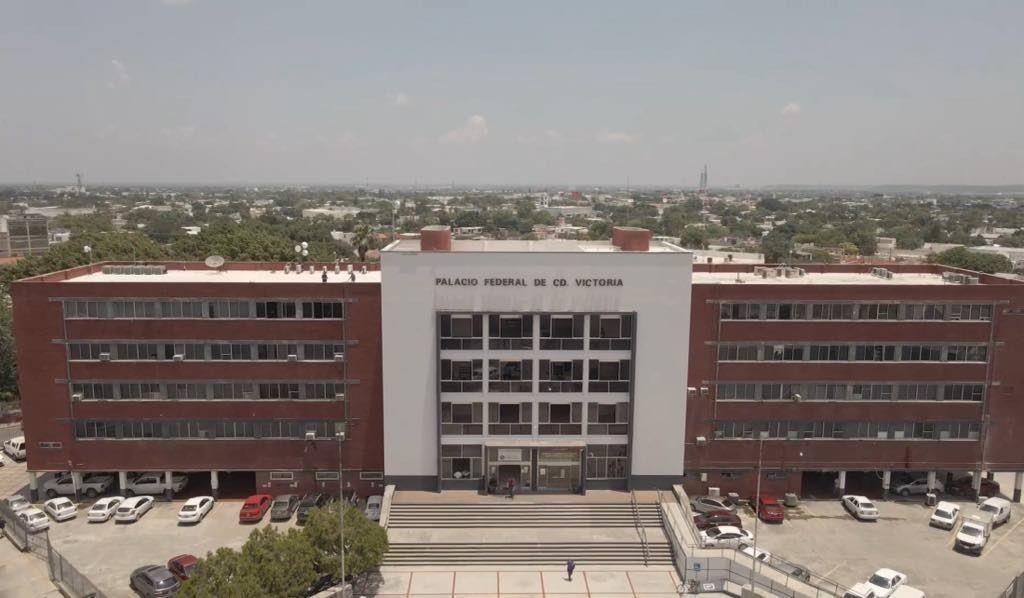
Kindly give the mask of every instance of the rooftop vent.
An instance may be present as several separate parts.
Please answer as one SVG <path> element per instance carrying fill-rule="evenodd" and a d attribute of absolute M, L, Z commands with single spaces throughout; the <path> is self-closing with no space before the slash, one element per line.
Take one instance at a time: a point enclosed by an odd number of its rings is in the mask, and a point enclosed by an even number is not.
<path fill-rule="evenodd" d="M 166 266 L 162 265 L 107 265 L 102 267 L 102 273 L 110 275 L 161 275 L 166 274 Z"/>
<path fill-rule="evenodd" d="M 885 279 L 893 279 L 895 273 L 885 268 L 877 267 L 871 269 L 871 275 L 874 276 Z"/>

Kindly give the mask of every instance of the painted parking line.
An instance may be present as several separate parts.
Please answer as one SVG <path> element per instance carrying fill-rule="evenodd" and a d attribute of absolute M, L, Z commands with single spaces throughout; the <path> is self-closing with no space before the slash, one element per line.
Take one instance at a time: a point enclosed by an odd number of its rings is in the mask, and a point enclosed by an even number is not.
<path fill-rule="evenodd" d="M 1008 537 L 1022 524 L 1024 524 L 1024 519 L 1020 519 L 1011 528 L 1001 535 L 999 539 L 994 542 L 991 546 L 987 546 L 980 558 L 985 558 L 989 554 L 1004 540 Z"/>

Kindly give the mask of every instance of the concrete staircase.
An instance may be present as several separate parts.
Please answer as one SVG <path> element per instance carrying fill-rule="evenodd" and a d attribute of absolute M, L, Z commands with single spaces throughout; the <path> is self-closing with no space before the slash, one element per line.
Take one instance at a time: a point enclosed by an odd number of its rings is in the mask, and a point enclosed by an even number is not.
<path fill-rule="evenodd" d="M 393 504 L 388 524 L 388 528 L 443 528 L 550 527 L 562 528 L 579 527 L 592 528 L 635 527 L 636 521 L 630 504 L 538 504 L 534 503 L 482 504 L 421 504 Z M 662 528 L 661 509 L 655 504 L 638 504 L 637 508 L 640 526 Z"/>
<path fill-rule="evenodd" d="M 384 566 L 427 566 L 448 567 L 503 566 L 563 566 L 566 560 L 573 559 L 579 566 L 671 566 L 673 562 L 672 547 L 663 531 L 662 512 L 658 504 L 636 504 L 636 510 L 628 503 L 524 503 L 392 503 L 388 522 L 390 548 L 384 560 Z"/>

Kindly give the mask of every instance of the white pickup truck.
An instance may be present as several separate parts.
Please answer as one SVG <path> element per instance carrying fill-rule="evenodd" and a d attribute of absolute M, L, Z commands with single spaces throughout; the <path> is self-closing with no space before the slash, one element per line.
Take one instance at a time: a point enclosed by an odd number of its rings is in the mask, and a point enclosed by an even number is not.
<path fill-rule="evenodd" d="M 51 499 L 61 495 L 75 495 L 75 490 L 71 473 L 64 472 L 56 475 L 42 484 L 42 489 L 46 496 Z M 79 491 L 88 497 L 93 498 L 107 491 L 112 485 L 114 480 L 112 476 L 100 474 L 87 474 L 83 476 Z"/>
<path fill-rule="evenodd" d="M 168 487 L 165 481 L 165 474 L 160 472 L 145 472 L 129 478 L 125 489 L 125 494 L 130 497 L 137 495 L 154 495 L 164 493 Z M 173 493 L 181 492 L 187 485 L 188 477 L 181 474 L 173 474 L 170 488 Z"/>
<path fill-rule="evenodd" d="M 993 525 L 993 518 L 990 514 L 984 513 L 972 515 L 964 520 L 959 529 L 955 537 L 955 547 L 960 550 L 971 553 L 980 554 L 983 550 L 990 536 Z"/>

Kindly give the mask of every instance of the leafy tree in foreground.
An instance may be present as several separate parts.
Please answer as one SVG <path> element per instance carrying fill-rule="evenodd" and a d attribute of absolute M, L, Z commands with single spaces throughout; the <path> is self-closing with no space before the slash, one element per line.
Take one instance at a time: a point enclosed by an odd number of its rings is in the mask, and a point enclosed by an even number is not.
<path fill-rule="evenodd" d="M 239 551 L 228 548 L 219 548 L 216 552 L 207 554 L 198 564 L 177 595 L 181 598 L 243 598 L 260 595 L 260 589 L 251 570 L 252 566 Z"/>
<path fill-rule="evenodd" d="M 1008 272 L 1013 272 L 1013 263 L 1003 255 L 973 251 L 963 247 L 957 247 L 929 256 L 928 262 L 987 273 Z"/>
<path fill-rule="evenodd" d="M 358 509 L 346 506 L 344 515 L 345 561 L 346 576 L 352 578 L 358 577 L 367 571 L 379 566 L 388 548 L 387 532 L 377 523 L 370 520 Z M 340 574 L 339 527 L 339 502 L 327 508 L 313 510 L 302 532 L 317 552 L 316 566 L 321 575 Z"/>

